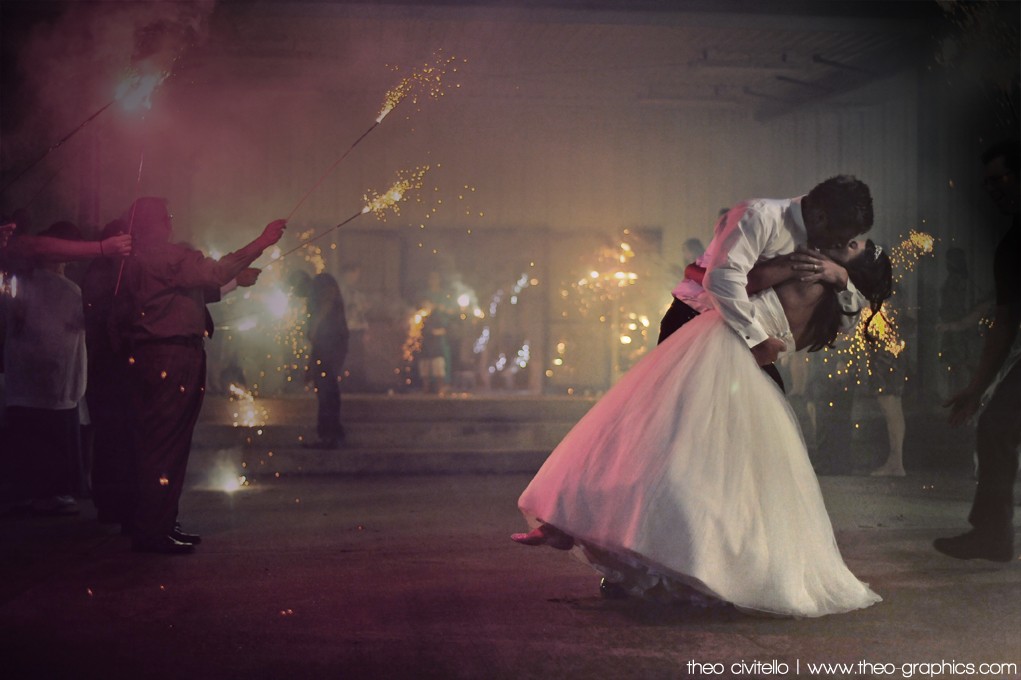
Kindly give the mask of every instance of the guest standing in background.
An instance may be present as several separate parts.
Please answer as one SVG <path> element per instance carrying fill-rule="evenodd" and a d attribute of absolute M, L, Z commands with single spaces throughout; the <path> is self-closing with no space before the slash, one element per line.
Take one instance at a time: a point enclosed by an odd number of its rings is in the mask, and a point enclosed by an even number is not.
<path fill-rule="evenodd" d="M 307 378 L 314 386 L 317 400 L 317 440 L 302 443 L 305 448 L 324 449 L 335 449 L 346 445 L 346 436 L 341 420 L 341 396 L 340 383 L 349 342 L 349 334 L 346 318 L 344 301 L 338 283 L 332 275 L 322 273 L 313 278 L 309 300 L 309 336 L 311 347 Z"/>
<path fill-rule="evenodd" d="M 17 294 L 6 304 L 4 356 L 7 417 L 16 465 L 23 473 L 31 498 L 30 510 L 35 514 L 78 514 L 76 495 L 80 493 L 81 467 L 79 404 L 85 392 L 87 376 L 85 334 L 81 292 L 78 286 L 64 276 L 64 262 L 36 261 L 17 276 Z M 57 222 L 40 235 L 46 239 L 81 241 L 79 229 L 69 222 Z"/>

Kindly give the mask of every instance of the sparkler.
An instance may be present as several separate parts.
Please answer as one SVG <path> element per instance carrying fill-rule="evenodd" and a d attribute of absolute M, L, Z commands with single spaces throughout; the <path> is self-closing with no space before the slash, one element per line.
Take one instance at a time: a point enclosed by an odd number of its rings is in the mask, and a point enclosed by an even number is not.
<path fill-rule="evenodd" d="M 93 120 L 115 103 L 116 98 L 106 104 L 86 119 L 70 132 L 53 144 L 42 154 L 33 161 L 8 182 L 0 189 L 0 193 L 4 192 L 37 165 L 52 152 L 61 146 Z"/>
<path fill-rule="evenodd" d="M 265 425 L 268 418 L 268 412 L 265 408 L 256 406 L 255 398 L 251 391 L 234 383 L 230 383 L 228 389 L 230 396 L 230 400 L 236 409 L 233 413 L 234 420 L 233 427 L 260 427 Z"/>
<path fill-rule="evenodd" d="M 169 70 L 145 74 L 131 72 L 122 80 L 116 91 L 114 100 L 122 103 L 126 110 L 131 111 L 141 108 L 151 109 L 151 98 L 156 88 L 166 80 L 170 74 Z"/>
<path fill-rule="evenodd" d="M 863 377 L 871 374 L 870 352 L 886 352 L 896 359 L 907 346 L 907 342 L 901 337 L 898 327 L 899 312 L 892 302 L 899 284 L 907 273 L 913 272 L 919 259 L 933 254 L 935 239 L 927 233 L 910 230 L 908 236 L 902 239 L 899 244 L 891 249 L 890 258 L 893 269 L 894 292 L 890 299 L 883 304 L 866 329 L 871 312 L 863 311 L 849 345 L 834 352 L 837 356 L 847 355 L 847 372 L 850 373 L 852 368 L 857 367 L 860 381 Z M 866 330 L 873 340 L 867 340 Z M 844 371 L 837 369 L 838 374 Z"/>
<path fill-rule="evenodd" d="M 129 74 L 117 87 L 115 96 L 68 133 L 56 142 L 9 181 L 0 189 L 0 193 L 4 192 L 37 165 L 51 153 L 61 146 L 115 103 L 121 101 L 127 110 L 134 110 L 141 106 L 151 109 L 151 97 L 156 88 L 160 84 L 169 76 L 169 71 L 155 74 L 143 75 L 135 73 Z"/>
<path fill-rule="evenodd" d="M 137 198 L 139 191 L 144 161 L 144 149 L 140 154 L 140 161 L 136 181 L 136 189 L 135 193 Z M 126 259 L 121 259 L 119 267 L 117 280 L 115 286 L 114 296 L 118 296 Z M 129 236 L 132 232 L 136 209 L 137 205 L 137 201 L 133 201 L 129 218 L 128 229 L 127 233 Z"/>
<path fill-rule="evenodd" d="M 277 257 L 274 261 L 279 261 L 296 251 L 332 232 L 344 226 L 361 215 L 372 212 L 381 220 L 385 220 L 387 212 L 392 211 L 395 215 L 400 213 L 399 203 L 405 198 L 409 191 L 421 189 L 425 174 L 429 169 L 429 165 L 419 167 L 411 171 L 398 171 L 398 179 L 391 187 L 381 194 L 367 194 L 362 197 L 367 202 L 360 210 L 338 224 L 324 231 L 319 235 L 306 239 L 297 246 Z"/>
<path fill-rule="evenodd" d="M 411 74 L 400 81 L 386 93 L 383 105 L 373 124 L 354 141 L 348 148 L 323 174 L 301 198 L 287 217 L 289 221 L 307 199 L 362 140 L 366 138 L 402 101 L 410 95 L 413 103 L 417 103 L 420 94 L 436 99 L 443 94 L 442 78 L 446 73 L 447 67 L 456 57 L 442 57 L 438 55 L 435 63 L 424 65 L 420 70 L 413 70 Z"/>

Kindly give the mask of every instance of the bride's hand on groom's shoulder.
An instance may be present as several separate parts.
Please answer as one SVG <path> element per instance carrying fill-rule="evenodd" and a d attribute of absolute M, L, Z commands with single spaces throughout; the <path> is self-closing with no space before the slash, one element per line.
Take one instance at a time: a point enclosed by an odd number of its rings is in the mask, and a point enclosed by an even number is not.
<path fill-rule="evenodd" d="M 845 289 L 847 285 L 847 273 L 844 267 L 822 253 L 804 246 L 800 246 L 788 256 L 791 266 L 800 281 L 805 282 L 817 282 L 827 284 L 835 287 L 839 290 Z"/>

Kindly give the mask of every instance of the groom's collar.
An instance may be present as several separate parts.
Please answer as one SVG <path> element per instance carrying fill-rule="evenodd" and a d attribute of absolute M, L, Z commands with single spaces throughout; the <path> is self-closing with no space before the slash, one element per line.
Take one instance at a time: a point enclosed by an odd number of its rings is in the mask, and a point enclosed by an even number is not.
<path fill-rule="evenodd" d="M 805 196 L 801 196 L 791 199 L 790 213 L 796 224 L 800 227 L 802 231 L 807 231 L 802 210 L 802 201 Z"/>
<path fill-rule="evenodd" d="M 790 205 L 788 212 L 790 218 L 794 225 L 797 235 L 798 233 L 806 244 L 808 239 L 807 229 L 804 218 L 802 207 L 802 201 L 805 196 L 800 196 L 795 198 L 790 199 Z"/>

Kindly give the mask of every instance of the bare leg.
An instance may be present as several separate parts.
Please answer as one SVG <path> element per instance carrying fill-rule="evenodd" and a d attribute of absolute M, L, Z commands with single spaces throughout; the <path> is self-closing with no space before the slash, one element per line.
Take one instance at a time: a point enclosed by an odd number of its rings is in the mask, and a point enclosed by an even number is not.
<path fill-rule="evenodd" d="M 810 432 L 806 438 L 814 447 L 817 443 L 817 411 L 815 401 L 808 401 L 806 404 L 806 409 L 809 419 Z"/>
<path fill-rule="evenodd" d="M 877 400 L 886 422 L 889 446 L 889 454 L 883 465 L 872 472 L 872 476 L 906 476 L 903 464 L 903 445 L 905 433 L 905 420 L 903 412 L 901 397 L 897 395 L 882 395 L 877 397 Z"/>

